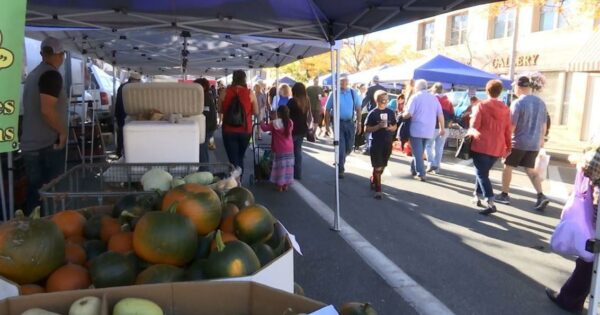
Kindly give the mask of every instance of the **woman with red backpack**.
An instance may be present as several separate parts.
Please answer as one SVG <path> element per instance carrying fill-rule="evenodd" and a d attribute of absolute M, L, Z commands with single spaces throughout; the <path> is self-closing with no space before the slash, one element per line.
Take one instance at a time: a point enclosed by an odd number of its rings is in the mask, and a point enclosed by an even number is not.
<path fill-rule="evenodd" d="M 243 174 L 244 164 L 244 157 L 249 144 L 252 132 L 252 115 L 258 115 L 259 111 L 255 94 L 248 88 L 246 81 L 246 73 L 240 69 L 233 72 L 232 84 L 220 95 L 219 108 L 220 113 L 223 114 L 222 135 L 225 149 L 230 163 L 237 167 L 241 168 Z"/>

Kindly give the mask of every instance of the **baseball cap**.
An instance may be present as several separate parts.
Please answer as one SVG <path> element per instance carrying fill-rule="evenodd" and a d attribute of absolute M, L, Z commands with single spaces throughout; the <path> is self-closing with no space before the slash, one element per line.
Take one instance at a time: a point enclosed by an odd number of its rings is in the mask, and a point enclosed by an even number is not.
<path fill-rule="evenodd" d="M 378 75 L 376 75 L 372 78 L 372 82 L 377 83 L 379 83 L 380 80 Z"/>
<path fill-rule="evenodd" d="M 42 42 L 40 46 L 40 50 L 44 50 L 44 48 L 49 48 L 51 49 L 53 54 L 56 54 L 61 53 L 65 51 L 62 43 L 59 39 L 52 37 L 46 37 Z"/>
<path fill-rule="evenodd" d="M 344 73 L 340 75 L 340 80 L 348 80 L 348 74 Z"/>
<path fill-rule="evenodd" d="M 531 86 L 531 82 L 529 78 L 525 76 L 520 76 L 522 77 L 519 77 L 516 83 L 517 86 L 522 87 L 529 87 Z"/>

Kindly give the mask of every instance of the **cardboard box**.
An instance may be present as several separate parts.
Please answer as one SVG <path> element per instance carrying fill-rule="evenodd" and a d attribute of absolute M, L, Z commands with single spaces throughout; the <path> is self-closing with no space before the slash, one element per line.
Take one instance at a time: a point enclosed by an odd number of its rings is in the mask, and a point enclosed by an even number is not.
<path fill-rule="evenodd" d="M 296 313 L 310 313 L 323 308 L 324 304 L 307 298 L 271 288 L 257 283 L 249 282 L 190 282 L 183 283 L 148 285 L 51 293 L 17 297 L 10 298 L 0 302 L 0 314 L 13 315 L 18 315 L 27 310 L 35 307 L 66 315 L 72 303 L 83 296 L 96 296 L 103 299 L 103 315 L 110 315 L 115 304 L 123 298 L 132 297 L 143 298 L 151 300 L 158 304 L 163 310 L 165 315 L 283 315 L 289 307 Z"/>
<path fill-rule="evenodd" d="M 277 223 L 276 227 L 278 231 L 279 235 L 286 235 L 287 246 L 283 254 L 276 258 L 272 261 L 250 276 L 233 278 L 227 278 L 202 281 L 200 282 L 234 282 L 245 281 L 258 283 L 280 290 L 291 293 L 294 293 L 294 250 L 301 254 L 300 248 L 293 235 L 289 233 L 281 223 Z M 0 300 L 11 297 L 15 297 L 20 293 L 17 285 L 0 277 Z M 90 207 L 85 210 L 92 214 L 101 213 L 111 214 L 113 207 L 105 206 L 99 206 L 97 207 Z M 128 286 L 124 288 L 132 288 L 137 286 Z M 0 312 L 0 315 L 4 314 Z"/>

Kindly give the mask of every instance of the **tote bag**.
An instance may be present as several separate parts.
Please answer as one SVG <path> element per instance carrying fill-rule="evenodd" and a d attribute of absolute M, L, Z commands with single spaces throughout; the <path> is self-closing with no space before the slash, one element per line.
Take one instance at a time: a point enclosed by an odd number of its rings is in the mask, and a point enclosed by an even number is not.
<path fill-rule="evenodd" d="M 582 170 L 578 169 L 574 186 L 573 191 L 563 209 L 560 222 L 556 227 L 550 241 L 550 245 L 553 251 L 560 254 L 570 256 L 578 256 L 582 259 L 588 262 L 593 262 L 593 254 L 585 250 L 586 242 L 594 236 L 593 218 L 594 214 L 592 197 L 593 191 L 589 179 L 585 177 Z"/>

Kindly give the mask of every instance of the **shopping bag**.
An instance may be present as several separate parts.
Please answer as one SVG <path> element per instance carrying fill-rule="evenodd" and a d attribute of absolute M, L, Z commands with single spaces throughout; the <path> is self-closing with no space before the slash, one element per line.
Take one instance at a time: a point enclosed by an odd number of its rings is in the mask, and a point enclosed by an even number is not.
<path fill-rule="evenodd" d="M 467 160 L 471 159 L 471 146 L 472 138 L 468 136 L 459 140 L 459 144 L 456 152 L 455 157 L 463 160 Z"/>
<path fill-rule="evenodd" d="M 563 255 L 572 256 L 578 256 L 582 259 L 588 262 L 593 261 L 593 254 L 585 250 L 587 240 L 593 238 L 594 233 L 593 220 L 594 213 L 593 204 L 593 190 L 589 179 L 584 175 L 582 170 L 578 169 L 574 186 L 573 191 L 566 203 L 561 214 L 561 219 L 552 235 L 550 242 L 551 249 L 555 252 Z"/>
<path fill-rule="evenodd" d="M 398 139 L 401 141 L 406 141 L 410 139 L 410 119 L 405 119 L 407 120 L 403 120 L 400 124 L 398 132 Z"/>
<path fill-rule="evenodd" d="M 543 180 L 547 178 L 547 172 L 550 160 L 550 156 L 546 153 L 545 149 L 541 149 L 539 152 L 535 162 L 535 170 L 539 177 Z"/>

